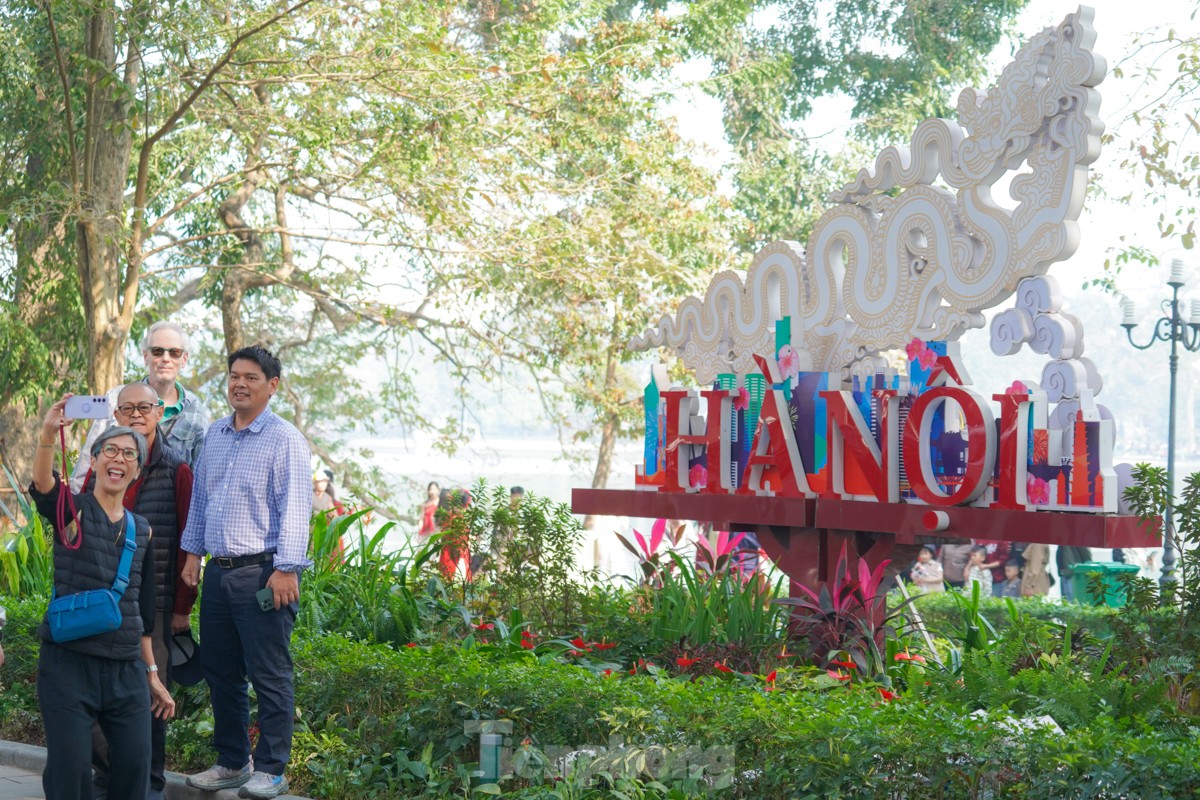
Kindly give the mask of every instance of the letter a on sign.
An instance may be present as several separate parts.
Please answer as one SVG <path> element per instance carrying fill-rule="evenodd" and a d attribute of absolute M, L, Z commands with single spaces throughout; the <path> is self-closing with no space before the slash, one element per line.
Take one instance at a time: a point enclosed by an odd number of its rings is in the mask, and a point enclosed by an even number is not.
<path fill-rule="evenodd" d="M 765 393 L 747 467 L 747 480 L 739 495 L 776 493 L 791 497 L 805 497 L 813 495 L 808 486 L 803 464 L 800 458 L 786 400 L 781 390 L 770 388 Z M 773 386 L 783 382 L 776 363 L 759 355 L 753 355 L 768 383 Z"/>

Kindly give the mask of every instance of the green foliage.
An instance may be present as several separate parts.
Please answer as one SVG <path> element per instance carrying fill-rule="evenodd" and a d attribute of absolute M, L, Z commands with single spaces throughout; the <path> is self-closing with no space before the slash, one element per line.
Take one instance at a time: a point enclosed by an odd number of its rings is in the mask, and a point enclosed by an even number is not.
<path fill-rule="evenodd" d="M 15 596 L 0 596 L 0 605 L 4 606 L 7 618 L 3 644 L 5 663 L 0 668 L 0 738 L 37 744 L 45 742 L 37 703 L 35 682 L 40 640 L 36 632 L 44 617 L 49 598 L 47 593 L 43 595 Z"/>
<path fill-rule="evenodd" d="M 21 519 L 4 503 L 0 501 L 0 511 L 12 525 L 13 529 L 0 522 L 0 530 L 4 531 L 0 541 L 0 593 L 19 596 L 47 596 L 53 588 L 53 545 L 50 532 L 45 527 L 42 519 L 22 492 L 11 472 L 4 466 L 4 473 L 15 494 Z"/>
<path fill-rule="evenodd" d="M 371 512 L 362 510 L 346 516 L 335 516 L 330 512 L 314 514 L 311 525 L 311 556 L 315 565 L 304 577 L 304 601 L 300 607 L 299 622 L 315 631 L 329 632 L 366 642 L 403 646 L 415 639 L 423 607 L 414 595 L 421 569 L 436 552 L 429 543 L 412 550 L 389 551 L 385 549 L 386 537 L 395 525 L 389 521 L 372 534 L 366 532 L 361 520 Z"/>
<path fill-rule="evenodd" d="M 953 117 L 952 91 L 982 80 L 986 60 L 1005 35 L 1025 0 L 991 0 L 973 5 L 950 0 L 844 0 L 827 9 L 814 2 L 776 4 L 754 0 L 707 0 L 684 5 L 678 23 L 689 52 L 712 64 L 712 75 L 703 86 L 723 102 L 725 135 L 739 157 L 734 165 L 735 207 L 742 218 L 736 237 L 740 249 L 751 251 L 777 238 L 803 240 L 822 210 L 825 198 L 841 177 L 860 167 L 878 145 L 906 139 L 918 120 L 932 116 Z M 816 143 L 825 132 L 803 128 L 819 99 L 830 96 L 852 99 L 853 145 L 840 156 L 829 156 L 826 142 Z M 668 8 L 661 0 L 646 4 L 655 8 Z"/>
<path fill-rule="evenodd" d="M 1022 615 L 1046 622 L 1068 625 L 1074 630 L 1086 630 L 1099 637 L 1106 638 L 1114 636 L 1126 626 L 1136 629 L 1138 635 L 1163 644 L 1178 619 L 1173 610 L 1159 607 L 1140 608 L 1128 605 L 1123 609 L 1115 609 L 1104 606 L 1090 606 L 1078 603 L 1064 603 L 1036 597 L 1012 600 Z M 1011 624 L 1008 598 L 980 597 L 977 604 L 970 598 L 955 592 L 919 595 L 914 601 L 929 628 L 960 642 L 966 640 L 964 634 L 967 617 L 971 618 L 971 625 L 992 638 Z"/>
<path fill-rule="evenodd" d="M 489 487 L 482 479 L 471 490 L 472 502 L 461 512 L 449 517 L 441 534 L 445 541 L 466 540 L 479 568 L 471 586 L 463 588 L 472 595 L 472 607 L 486 617 L 504 617 L 514 610 L 536 631 L 558 633 L 576 630 L 588 621 L 585 614 L 586 582 L 596 582 L 596 576 L 579 575 L 576 558 L 583 541 L 583 528 L 567 506 L 530 493 L 513 505 L 508 489 L 502 486 Z"/>
<path fill-rule="evenodd" d="M 721 570 L 702 571 L 691 561 L 672 551 L 669 556 L 676 569 L 661 572 L 662 587 L 643 592 L 651 606 L 644 622 L 651 637 L 666 646 L 676 646 L 684 650 L 702 645 L 737 643 L 753 651 L 780 642 L 788 612 L 774 602 L 782 592 L 782 576 L 773 584 L 762 575 L 741 573 L 726 562 Z"/>
<path fill-rule="evenodd" d="M 1145 524 L 1153 524 L 1155 518 L 1161 515 L 1165 520 L 1168 503 L 1172 506 L 1175 539 L 1179 557 L 1175 582 L 1163 588 L 1161 598 L 1155 595 L 1153 587 L 1136 581 L 1126 584 L 1135 608 L 1144 609 L 1158 602 L 1176 611 L 1175 618 L 1174 645 L 1184 652 L 1193 651 L 1200 645 L 1200 472 L 1185 477 L 1183 491 L 1178 498 L 1172 497 L 1165 470 L 1140 463 L 1133 469 L 1134 485 L 1127 490 L 1126 497 Z"/>

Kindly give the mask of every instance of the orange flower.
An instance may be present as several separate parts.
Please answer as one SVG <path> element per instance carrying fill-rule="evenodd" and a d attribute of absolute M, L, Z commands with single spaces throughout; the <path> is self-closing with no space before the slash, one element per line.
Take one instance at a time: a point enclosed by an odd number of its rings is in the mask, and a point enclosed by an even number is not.
<path fill-rule="evenodd" d="M 832 678 L 839 681 L 846 681 L 850 680 L 851 676 L 846 673 L 842 673 L 839 669 L 838 671 L 832 670 L 827 670 L 827 674 Z"/>
<path fill-rule="evenodd" d="M 696 658 L 680 657 L 676 659 L 676 664 L 681 667 L 687 668 L 699 662 L 702 659 Z"/>
<path fill-rule="evenodd" d="M 895 654 L 895 661 L 909 661 L 914 663 L 925 664 L 926 660 L 924 657 L 918 654 L 910 654 L 906 652 Z"/>
<path fill-rule="evenodd" d="M 857 665 L 853 662 L 836 660 L 831 660 L 830 664 L 847 669 L 856 669 Z"/>
<path fill-rule="evenodd" d="M 890 702 L 898 699 L 899 695 L 881 687 L 877 687 L 877 690 L 885 702 Z"/>
<path fill-rule="evenodd" d="M 722 662 L 714 664 L 715 669 L 722 672 L 727 673 L 733 673 L 734 671 Z"/>
<path fill-rule="evenodd" d="M 599 642 L 597 643 L 591 643 L 590 647 L 600 651 L 611 649 L 616 647 L 618 643 Z"/>

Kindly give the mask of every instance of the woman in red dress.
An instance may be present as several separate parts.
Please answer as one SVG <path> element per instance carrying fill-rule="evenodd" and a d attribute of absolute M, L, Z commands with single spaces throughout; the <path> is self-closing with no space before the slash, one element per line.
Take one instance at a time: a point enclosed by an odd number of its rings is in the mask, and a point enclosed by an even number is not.
<path fill-rule="evenodd" d="M 439 502 L 440 488 L 437 482 L 431 481 L 427 488 L 427 499 L 422 508 L 422 518 L 418 533 L 421 538 L 436 532 L 437 526 L 435 517 Z"/>

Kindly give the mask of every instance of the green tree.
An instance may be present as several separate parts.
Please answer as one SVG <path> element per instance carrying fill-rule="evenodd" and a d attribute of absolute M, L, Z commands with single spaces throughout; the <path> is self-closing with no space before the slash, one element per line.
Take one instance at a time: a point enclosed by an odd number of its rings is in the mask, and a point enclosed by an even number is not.
<path fill-rule="evenodd" d="M 819 95 L 846 91 L 858 97 L 862 137 L 874 142 L 894 119 L 921 112 L 970 75 L 1018 4 L 941 2 L 846 4 L 827 37 L 814 4 L 782 8 L 754 2 L 700 2 L 683 6 L 607 2 L 364 4 L 334 0 L 237 7 L 143 2 L 120 8 L 63 2 L 5 7 L 4 32 L 15 45 L 0 64 L 25 80 L 2 90 L 4 225 L 12 258 L 3 331 L 19 339 L 23 314 L 51 315 L 63 330 L 35 329 L 47 348 L 31 386 L 45 386 L 51 351 L 75 372 L 86 362 L 94 390 L 120 380 L 123 342 L 148 319 L 199 306 L 220 314 L 223 352 L 254 340 L 279 349 L 290 369 L 283 394 L 292 416 L 333 464 L 336 432 L 382 406 L 388 421 L 456 434 L 442 398 L 430 402 L 405 368 L 404 352 L 420 347 L 436 354 L 462 382 L 461 403 L 476 402 L 470 382 L 517 366 L 535 375 L 547 413 L 562 421 L 571 409 L 594 422 L 581 435 L 598 435 L 595 485 L 604 486 L 616 438 L 636 426 L 636 379 L 625 372 L 625 340 L 731 260 L 731 241 L 746 250 L 768 239 L 801 236 L 838 171 L 797 128 Z M 725 103 L 725 130 L 736 150 L 734 210 L 719 196 L 714 175 L 692 163 L 688 147 L 661 108 L 674 66 L 693 56 L 711 59 L 715 72 L 706 86 Z M 389 367 L 358 385 L 346 366 L 373 357 Z M 88 349 L 76 353 L 69 331 L 82 312 Z M 862 44 L 874 35 L 891 56 L 875 56 Z M 207 376 L 220 374 L 220 352 L 213 352 Z"/>
<path fill-rule="evenodd" d="M 1125 204 L 1132 206 L 1149 205 L 1160 209 L 1152 238 L 1123 233 L 1105 264 L 1105 275 L 1095 282 L 1111 288 L 1122 267 L 1129 264 L 1157 265 L 1159 251 L 1172 248 L 1194 249 L 1196 244 L 1196 218 L 1200 205 L 1200 189 L 1196 177 L 1200 167 L 1200 37 L 1196 33 L 1194 12 L 1190 34 L 1174 28 L 1152 30 L 1136 36 L 1128 52 L 1113 65 L 1114 76 L 1128 78 L 1137 87 L 1105 137 L 1107 146 L 1116 146 L 1122 155 L 1117 172 L 1101 176 L 1101 185 Z M 1136 180 L 1119 193 L 1114 187 L 1131 176 Z"/>

